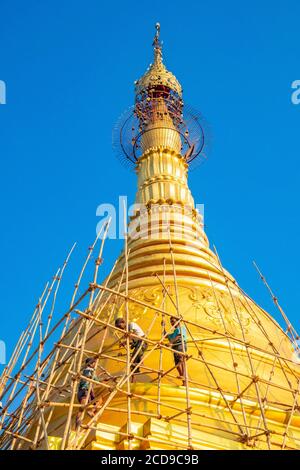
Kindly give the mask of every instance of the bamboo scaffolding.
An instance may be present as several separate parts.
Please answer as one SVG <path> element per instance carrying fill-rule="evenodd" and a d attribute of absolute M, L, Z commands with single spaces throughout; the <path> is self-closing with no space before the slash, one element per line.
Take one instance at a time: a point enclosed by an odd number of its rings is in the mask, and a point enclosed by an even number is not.
<path fill-rule="evenodd" d="M 122 364 L 126 365 L 126 359 L 122 359 L 118 356 L 111 356 L 106 354 L 102 354 L 96 353 L 90 350 L 84 349 L 85 354 L 96 358 L 99 357 L 106 359 L 114 360 Z M 159 373 L 159 369 L 151 368 L 141 365 L 145 372 L 149 372 L 157 375 L 157 377 L 151 381 L 153 382 L 158 380 Z M 191 383 L 204 387 L 209 388 L 214 391 L 218 391 L 218 388 L 209 387 L 207 384 L 201 384 L 200 382 L 190 379 L 189 379 Z M 176 368 L 174 366 L 168 370 L 163 373 L 162 376 L 167 376 L 171 378 L 178 378 L 178 377 L 169 373 Z M 73 347 L 68 345 L 62 345 L 60 346 L 75 351 L 80 351 L 80 348 Z M 235 394 L 231 391 L 223 391 L 229 394 Z M 194 360 L 193 356 L 188 356 L 188 359 Z M 209 362 L 209 365 L 213 366 L 218 367 L 218 366 Z M 245 377 L 249 377 L 245 374 L 239 374 Z M 238 394 L 236 394 L 236 399 L 240 398 Z M 166 347 L 170 351 L 174 351 L 170 348 Z M 233 372 L 229 369 L 224 369 L 231 372 Z M 54 385 L 51 386 L 59 389 Z M 204 362 L 201 359 L 200 362 Z M 251 397 L 246 397 L 249 398 Z"/>
<path fill-rule="evenodd" d="M 21 372 L 29 365 L 33 358 L 39 350 L 39 345 L 30 356 L 26 361 L 26 357 L 29 351 L 26 351 L 26 355 L 24 359 L 21 367 L 13 379 L 13 380 L 9 386 L 8 386 L 6 391 L 9 389 L 11 384 L 14 382 L 20 383 L 21 379 Z M 4 422 L 5 416 L 8 412 L 8 408 L 12 401 L 18 397 L 18 395 L 22 393 L 24 387 L 28 386 L 29 378 L 15 394 L 14 392 L 14 397 L 8 400 L 7 404 L 2 410 L 5 414 L 2 421 Z M 48 339 L 59 326 L 61 324 L 65 317 L 68 317 L 70 312 L 68 311 L 57 323 L 48 334 L 48 335 L 44 342 Z M 43 362 L 43 365 L 47 363 L 51 357 L 53 350 Z M 78 301 L 79 302 L 84 298 L 88 291 L 86 291 L 81 297 Z M 77 301 L 74 306 L 74 308 L 77 304 Z M 36 329 L 35 323 L 34 328 Z"/>
<path fill-rule="evenodd" d="M 205 360 L 202 351 L 200 351 L 198 345 L 193 336 L 188 326 L 187 327 L 187 323 L 191 323 L 193 322 L 188 322 L 184 320 L 185 325 L 193 341 L 196 346 L 199 355 L 203 358 L 203 362 L 207 368 L 216 385 L 217 390 L 221 393 L 222 397 L 234 420 L 235 420 L 239 427 L 242 434 L 242 429 L 237 421 L 229 404 L 226 398 L 224 393 L 218 383 L 218 382 L 209 365 Z M 173 299 L 170 297 L 171 302 L 174 304 Z M 192 358 L 192 359 L 196 360 L 200 360 L 197 358 Z"/>
<path fill-rule="evenodd" d="M 129 376 L 121 377 L 121 379 L 116 384 L 114 390 L 113 390 L 103 406 L 98 410 L 93 418 L 88 422 L 88 426 L 89 426 L 94 423 L 95 420 L 99 419 L 102 415 L 104 411 L 106 406 L 111 402 L 120 389 L 120 386 L 124 385 L 128 379 L 130 379 L 133 374 L 134 374 L 136 369 L 139 366 L 135 366 L 130 372 Z M 157 344 L 154 344 L 153 348 L 151 350 L 146 352 L 143 359 L 144 361 L 151 353 L 151 352 L 157 348 Z M 87 438 L 87 435 L 83 436 L 82 435 L 82 439 L 80 443 L 81 447 L 83 446 Z M 123 331 L 116 327 L 113 328 L 121 332 Z M 142 339 L 146 341 L 150 341 L 148 339 L 144 338 Z M 131 334 L 133 337 L 137 335 L 135 335 Z"/>
<path fill-rule="evenodd" d="M 269 382 L 271 383 L 275 368 L 276 363 L 278 362 L 290 388 L 291 384 L 287 376 L 283 366 L 279 357 L 274 357 L 271 369 L 269 375 Z M 256 322 L 256 321 L 251 314 L 247 308 L 246 309 L 254 321 L 260 328 L 263 333 L 266 337 L 269 343 L 276 352 L 279 353 L 281 346 L 282 346 L 284 337 L 282 337 L 278 349 L 275 348 L 269 337 L 262 326 L 260 322 Z M 263 398 L 262 399 L 262 405 L 264 411 L 268 401 L 268 395 L 270 388 L 270 384 L 267 384 L 266 390 Z M 257 426 L 260 427 L 263 417 L 261 416 Z M 246 301 L 251 310 L 253 311 L 253 310 L 250 303 L 249 305 L 248 299 L 246 297 Z M 291 388 L 291 391 L 291 393 L 294 394 L 294 399 L 296 402 L 296 396 L 297 396 Z M 297 378 L 298 382 L 299 385 L 299 378 Z M 255 444 L 255 438 L 254 440 L 254 446 Z M 290 368 L 288 364 L 289 370 Z"/>
<path fill-rule="evenodd" d="M 251 371 L 251 376 L 253 379 L 254 384 L 261 413 L 261 414 L 265 428 L 265 432 L 267 443 L 269 450 L 271 449 L 270 436 L 270 432 L 268 428 L 263 406 L 261 398 L 260 390 L 258 386 L 258 377 L 256 376 L 252 359 L 251 354 L 248 347 L 248 343 L 246 340 L 244 328 L 237 308 L 236 303 L 227 279 L 225 277 L 225 282 L 233 304 L 235 313 L 237 317 L 240 327 L 248 358 Z M 217 251 L 215 250 L 222 272 L 225 272 L 221 264 Z"/>
<path fill-rule="evenodd" d="M 123 391 L 118 387 L 123 384 L 122 383 L 118 383 L 115 388 L 109 397 L 110 398 L 106 401 L 106 405 L 108 405 L 118 391 Z M 89 427 L 98 417 L 102 415 L 105 407 L 103 406 L 98 412 L 91 420 L 88 424 Z M 228 407 L 230 412 L 231 412 L 234 419 L 237 423 L 239 426 L 239 424 L 236 420 L 234 415 L 230 407 Z M 87 436 L 86 435 L 81 443 L 83 445 L 85 441 Z M 225 399 L 226 404 L 228 402 L 222 393 L 221 389 L 220 392 L 223 396 Z M 146 399 L 151 402 L 155 401 L 154 400 Z M 144 399 L 146 398 L 140 397 L 138 397 Z M 136 396 L 134 393 L 133 396 Z M 151 353 L 151 351 L 147 354 Z M 131 373 L 132 374 L 134 371 L 131 372 Z M 127 392 L 122 392 L 125 393 Z"/>
<path fill-rule="evenodd" d="M 254 299 L 251 299 L 247 293 L 238 285 L 236 281 L 228 277 L 225 271 L 221 269 L 219 265 L 217 265 L 209 260 L 207 260 L 207 261 L 212 268 L 213 268 L 218 272 L 231 283 L 236 287 L 238 288 L 238 289 L 245 299 L 249 300 L 266 316 L 273 322 L 276 327 L 278 327 L 278 325 L 272 317 L 268 314 L 266 312 L 261 306 L 256 303 Z M 290 337 L 281 329 L 285 336 L 290 340 Z M 290 323 L 285 320 L 285 322 L 289 328 L 289 324 Z"/>
<path fill-rule="evenodd" d="M 226 339 L 227 338 L 231 339 L 232 343 L 236 343 L 244 345 L 244 341 L 239 338 L 227 333 L 227 334 L 219 330 L 210 328 L 186 319 L 185 318 L 185 323 L 191 326 L 195 326 L 201 330 L 211 333 L 215 335 L 219 335 Z M 130 296 L 127 297 L 129 301 L 148 308 L 154 310 L 158 311 L 164 314 L 169 317 L 173 316 L 176 317 L 176 315 L 172 313 L 166 311 L 154 305 L 152 305 Z M 248 345 L 253 351 L 257 351 L 268 355 L 273 357 L 277 357 L 280 355 L 272 353 L 272 351 L 267 351 L 257 346 L 253 345 Z M 109 288 L 102 285 L 91 285 L 91 288 L 99 289 L 116 294 L 117 292 Z M 288 363 L 294 364 L 293 360 L 282 356 L 282 360 L 284 360 Z M 118 295 L 124 299 L 126 296 L 122 292 Z"/>
<path fill-rule="evenodd" d="M 25 356 L 23 360 L 22 365 L 17 374 L 12 379 L 11 384 L 14 382 L 18 384 L 21 380 L 21 372 L 29 365 L 33 358 L 40 349 L 40 345 L 38 346 L 28 359 L 27 358 L 33 341 L 32 338 L 33 335 L 31 333 L 31 343 L 27 349 Z M 4 416 L 2 420 L 2 423 L 8 411 L 8 407 L 12 402 L 22 391 L 25 386 L 29 384 L 26 381 L 23 386 L 19 390 L 18 392 L 14 394 L 14 398 L 12 392 L 9 400 L 4 409 Z M 44 343 L 45 343 L 62 322 L 66 316 L 68 318 L 70 311 L 68 311 L 57 323 L 48 334 L 46 338 L 44 338 Z M 51 292 L 54 284 L 53 282 L 50 289 L 48 289 L 48 294 L 46 300 L 44 301 L 42 309 L 40 307 L 40 301 L 37 307 L 39 310 L 39 317 L 45 306 Z M 35 333 L 38 323 L 38 319 L 35 317 L 33 325 Z M 52 351 L 44 361 L 44 365 L 48 361 L 52 354 Z M 88 291 L 82 295 L 78 302 L 82 300 Z M 57 276 L 54 276 L 54 283 L 56 280 Z M 44 291 L 46 291 L 47 285 Z M 76 303 L 74 306 L 78 305 Z"/>
<path fill-rule="evenodd" d="M 167 407 L 178 412 L 173 416 L 158 416 L 152 413 L 146 413 L 148 412 L 134 410 L 132 413 L 135 415 L 148 416 L 150 415 L 157 418 L 164 420 L 168 422 L 176 416 L 186 413 L 186 409 L 183 409 L 177 406 L 168 404 Z M 224 422 L 222 423 L 236 426 L 238 424 L 235 422 L 231 422 L 227 420 L 221 420 L 220 418 L 216 418 L 210 417 L 201 413 L 194 412 L 195 416 L 203 417 L 208 419 L 215 420 L 219 422 Z M 144 397 L 138 394 L 132 393 L 132 397 L 140 399 L 153 404 L 157 403 L 157 400 Z M 108 407 L 105 408 L 108 410 L 114 410 L 114 411 L 127 413 L 127 409 Z M 119 389 L 118 391 L 126 395 L 127 393 L 126 389 Z M 86 379 L 95 384 L 99 383 L 92 379 Z M 101 385 L 110 389 L 109 385 L 102 383 Z M 252 429 L 256 429 L 255 427 L 247 425 L 247 428 Z M 240 433 L 229 431 L 227 431 L 240 436 Z M 93 427 L 85 424 L 85 428 L 91 428 Z M 265 430 L 262 430 L 261 434 L 265 434 Z M 59 403 L 58 406 L 62 406 Z M 73 374 L 75 375 L 75 371 Z M 81 405 L 77 405 L 78 407 Z"/>
<path fill-rule="evenodd" d="M 195 382 L 197 385 L 201 386 L 203 385 L 197 382 Z M 44 402 L 43 405 L 44 406 L 45 405 L 46 407 L 47 403 L 48 402 Z M 227 393 L 231 393 L 229 392 L 224 392 Z M 140 398 L 142 398 L 141 396 Z"/>
<path fill-rule="evenodd" d="M 5 397 L 10 390 L 1 419 L 0 447 L 15 449 L 25 445 L 38 449 L 42 443 L 48 448 L 48 435 L 54 433 L 56 428 L 49 428 L 56 409 L 66 410 L 66 420 L 57 426 L 62 430 L 62 449 L 83 449 L 91 430 L 110 432 L 101 427 L 101 417 L 105 411 L 126 414 L 127 432 L 119 431 L 119 435 L 128 441 L 128 449 L 132 448 L 133 439 L 142 442 L 148 438 L 132 434 L 132 421 L 134 416 L 159 419 L 167 423 L 185 424 L 187 429 L 187 449 L 193 449 L 192 428 L 197 427 L 225 432 L 246 445 L 253 446 L 266 440 L 268 448 L 278 447 L 278 442 L 273 441 L 272 435 L 282 436 L 281 449 L 289 448 L 288 439 L 296 439 L 290 433 L 293 418 L 299 407 L 298 402 L 300 386 L 299 378 L 292 368 L 293 361 L 283 355 L 281 349 L 283 337 L 278 347 L 273 344 L 252 305 L 257 305 L 235 284 L 242 297 L 238 300 L 232 292 L 234 283 L 224 272 L 217 253 L 218 264 L 214 268 L 223 276 L 242 336 L 238 338 L 229 332 L 216 294 L 215 283 L 207 270 L 215 302 L 219 312 L 223 330 L 210 328 L 185 319 L 181 314 L 176 267 L 169 227 L 168 236 L 171 272 L 173 280 L 170 286 L 170 275 L 166 286 L 166 258 L 163 259 L 163 278 L 154 273 L 162 289 L 162 300 L 159 307 L 137 299 L 129 293 L 129 254 L 126 224 L 124 219 L 125 235 L 124 267 L 116 287 L 108 288 L 117 261 L 103 285 L 98 284 L 98 271 L 102 261 L 102 252 L 109 224 L 103 225 L 104 234 L 95 263 L 94 273 L 88 289 L 76 300 L 83 276 L 101 233 L 90 248 L 74 289 L 69 309 L 50 330 L 57 295 L 63 274 L 75 245 L 71 249 L 62 267 L 42 296 L 31 318 L 28 326 L 21 334 L 11 358 L 1 376 L 0 387 Z M 162 367 L 164 354 L 173 354 L 175 349 L 164 343 L 169 333 L 162 330 L 158 338 L 151 336 L 153 326 L 160 317 L 162 328 L 166 318 L 176 317 L 176 326 L 185 325 L 190 339 L 187 344 L 196 348 L 198 356 L 176 351 L 183 358 L 184 366 L 185 401 L 178 406 L 164 403 L 165 408 L 169 414 L 162 414 L 162 389 L 164 381 L 178 380 L 175 374 L 176 366 L 164 371 Z M 129 332 L 130 304 L 140 305 L 152 315 L 150 324 L 143 339 L 148 347 L 140 364 L 135 364 L 135 356 L 130 355 L 130 338 L 140 338 Z M 93 417 L 79 427 L 70 442 L 73 413 L 82 409 L 84 419 L 86 411 L 94 407 L 87 400 L 82 404 L 75 403 L 78 381 L 83 378 L 89 383 L 89 392 L 93 386 L 99 389 L 95 397 L 102 397 L 102 404 Z M 228 418 L 206 415 L 191 407 L 190 394 L 192 385 L 219 394 L 222 403 L 222 410 L 228 412 Z M 208 360 L 200 346 L 208 343 L 217 344 L 217 340 L 227 342 L 232 363 L 232 367 Z M 239 301 L 266 340 L 266 349 L 248 343 L 238 307 Z M 269 430 L 266 416 L 269 406 L 275 406 L 288 414 L 283 435 Z M 100 383 L 81 375 L 82 363 L 84 356 L 96 357 L 96 369 L 100 366 L 108 381 Z M 152 398 L 133 392 L 132 379 L 147 373 L 152 382 L 157 385 L 157 394 Z M 116 311 L 122 304 L 125 308 L 126 331 L 126 355 L 118 356 L 119 350 L 116 346 L 123 331 L 113 325 Z M 211 381 L 203 384 L 188 375 L 188 365 L 197 362 L 205 368 Z M 263 354 L 269 365 L 269 378 L 255 376 L 254 352 L 258 358 Z M 220 384 L 218 375 L 222 372 L 235 375 L 236 391 L 226 391 Z M 242 372 L 237 369 L 234 345 L 239 345 L 239 351 L 244 351 L 249 364 L 249 372 Z M 281 390 L 292 394 L 293 402 L 289 404 L 272 401 L 269 393 L 273 390 Z M 103 360 L 115 361 L 122 368 L 122 372 L 114 377 L 99 363 Z M 260 411 L 254 426 L 248 425 L 246 409 L 258 406 Z M 132 409 L 132 399 L 153 405 L 155 412 Z M 52 293 L 52 304 L 44 333 L 42 326 L 42 314 Z M 54 332 L 59 333 L 59 338 L 43 360 L 43 352 Z M 149 367 L 144 362 L 159 349 L 158 367 Z M 287 385 L 274 382 L 273 377 L 275 369 L 282 370 Z M 110 405 L 117 393 L 124 397 L 126 405 L 122 408 Z M 281 312 L 288 326 L 287 335 L 296 341 L 297 337 L 285 314 Z M 89 349 L 89 343 L 100 334 L 101 339 L 96 349 Z M 39 331 L 39 345 L 32 353 L 33 339 Z M 25 353 L 17 373 L 12 373 L 24 349 Z M 108 333 L 117 339 L 104 347 Z M 166 310 L 166 297 L 170 300 L 172 307 L 171 311 Z M 195 338 L 192 329 L 203 334 L 202 338 Z M 211 424 L 196 421 L 196 417 L 212 421 Z M 170 293 L 170 287 L 174 288 L 175 302 Z M 263 398 L 260 385 L 266 386 Z M 70 323 L 71 313 L 78 316 Z M 87 307 L 81 307 L 87 296 Z M 57 396 L 62 396 L 62 402 L 56 400 Z M 29 374 L 26 370 L 27 366 L 32 369 Z M 141 370 L 139 375 L 136 371 L 138 366 Z M 17 406 L 10 413 L 15 402 Z"/>
<path fill-rule="evenodd" d="M 38 356 L 37 364 L 35 368 L 36 370 L 36 386 L 37 402 L 37 406 L 40 411 L 40 420 L 42 425 L 46 449 L 48 449 L 47 425 L 45 422 L 44 414 L 44 410 L 40 403 L 41 403 L 40 388 L 41 365 L 42 359 L 42 355 L 45 343 L 45 338 L 47 338 L 55 307 L 58 292 L 63 275 L 76 244 L 73 245 L 66 258 L 60 271 L 60 276 L 57 275 L 55 280 L 57 280 L 56 288 L 54 292 L 51 310 L 49 314 L 46 328 L 44 336 L 42 330 L 42 313 L 41 313 L 39 322 L 40 326 L 40 340 Z M 38 431 L 36 434 L 35 446 L 38 439 Z"/>
<path fill-rule="evenodd" d="M 0 391 L 2 390 L 6 384 L 8 379 L 17 363 L 21 353 L 26 344 L 27 340 L 32 336 L 31 330 L 32 326 L 39 311 L 39 304 L 43 299 L 48 287 L 49 283 L 47 283 L 42 293 L 38 303 L 35 308 L 31 318 L 30 319 L 27 328 L 22 333 L 13 352 L 10 360 L 8 364 L 5 368 L 1 376 Z M 3 397 L 3 393 L 0 394 L 1 400 Z"/>
<path fill-rule="evenodd" d="M 289 380 L 283 367 L 282 362 L 284 363 L 290 373 L 296 378 L 297 382 L 299 381 L 299 377 L 295 373 L 290 367 L 289 363 L 293 363 L 293 361 L 287 360 L 287 358 L 280 356 L 279 352 L 283 342 L 283 336 L 279 344 L 279 348 L 276 348 L 266 331 L 262 324 L 257 317 L 257 315 L 248 299 L 248 296 L 243 295 L 243 297 L 246 302 L 246 307 L 243 303 L 243 307 L 247 309 L 246 310 L 249 315 L 254 322 L 259 328 L 267 340 L 269 344 L 275 353 L 277 353 L 277 358 L 289 386 L 292 386 Z"/>
<path fill-rule="evenodd" d="M 263 379 L 259 380 L 263 382 L 277 388 L 280 388 L 281 390 L 290 391 L 287 387 L 280 386 L 279 384 L 275 384 Z M 225 371 L 227 371 L 233 373 L 233 371 L 232 370 L 217 364 L 209 363 L 211 366 L 219 368 Z M 110 359 L 118 360 L 122 361 L 122 360 L 112 356 L 105 356 L 105 355 L 102 357 L 112 358 Z M 193 360 L 203 362 L 201 359 L 196 358 L 192 357 L 191 360 Z M 238 374 L 244 377 L 248 377 L 248 375 L 239 372 Z M 167 347 L 168 346 L 162 346 L 166 349 L 170 349 L 168 350 L 172 351 L 172 349 Z M 86 350 L 87 353 L 91 352 L 92 351 Z M 85 315 L 85 314 L 80 312 L 84 317 Z M 71 347 L 71 349 L 77 349 Z M 153 340 L 151 343 L 154 344 Z M 67 347 L 67 345 L 64 346 Z M 196 339 L 195 342 L 197 341 Z"/>
<path fill-rule="evenodd" d="M 32 325 L 32 331 L 30 334 L 30 339 L 25 352 L 21 366 L 20 370 L 16 376 L 15 381 L 10 383 L 12 384 L 14 383 L 13 387 L 8 399 L 8 404 L 4 410 L 2 418 L 0 422 L 0 428 L 6 416 L 8 409 L 9 404 L 12 402 L 21 376 L 21 372 L 26 367 L 27 361 L 28 356 L 34 340 L 37 329 L 40 323 L 40 319 L 49 298 L 51 292 L 55 283 L 58 270 L 55 276 L 54 275 L 53 281 L 47 293 L 45 300 L 41 307 L 41 301 L 40 299 L 37 308 L 37 315 L 36 315 Z M 2 398 L 6 394 L 10 387 L 9 385 L 4 393 L 3 392 Z M 39 344 L 37 351 L 41 348 Z"/>
<path fill-rule="evenodd" d="M 227 367 L 217 364 L 212 363 L 198 357 L 191 357 L 191 360 L 198 362 L 205 363 L 210 366 L 234 374 L 238 374 L 242 377 L 249 378 L 249 375 L 238 371 L 234 371 Z M 160 342 L 156 342 L 145 337 L 144 341 L 151 345 L 155 347 L 161 347 L 174 353 L 173 349 L 165 345 Z M 291 391 L 290 389 L 279 384 L 270 382 L 265 379 L 261 378 L 260 377 L 260 381 L 265 384 L 268 384 L 273 387 L 286 391 Z M 108 325 L 107 322 L 94 318 L 95 323 L 108 326 L 114 330 L 121 331 L 113 325 Z M 79 310 L 75 310 L 77 314 L 84 318 L 93 318 L 92 316 L 86 313 Z M 197 345 L 198 352 L 199 352 L 199 348 L 197 344 L 197 340 L 193 339 L 193 344 Z M 118 360 L 118 358 L 111 356 L 106 356 L 114 360 Z M 139 338 L 135 335 L 131 334 L 132 338 L 133 337 Z M 186 325 L 190 322 L 184 320 Z M 181 352 L 178 352 L 178 354 L 185 355 Z M 200 356 L 204 353 L 200 352 L 199 354 Z"/>
<path fill-rule="evenodd" d="M 140 351 L 137 351 L 134 356 L 130 358 L 130 369 L 128 370 L 131 370 L 130 375 L 127 369 L 127 366 L 129 361 L 127 355 L 126 364 L 126 372 L 125 376 L 121 377 L 122 382 L 130 380 L 132 376 L 135 372 L 135 369 L 141 365 L 142 367 L 142 363 L 134 366 L 134 368 L 132 369 L 134 362 L 135 357 L 138 353 Z M 110 402 L 116 392 L 117 390 L 117 386 L 116 388 L 112 394 L 113 396 L 108 398 Z M 140 337 L 131 333 L 130 334 L 131 336 L 136 338 L 137 339 L 141 338 Z M 98 411 L 102 413 L 103 413 L 105 407 L 103 407 Z M 132 394 L 131 394 L 128 390 L 127 395 L 130 399 Z M 118 331 L 123 331 L 116 327 L 113 327 L 114 329 Z M 151 326 L 154 322 L 154 320 L 153 320 L 151 325 L 150 324 L 149 330 L 151 330 Z M 143 341 L 145 340 L 146 342 L 146 336 L 145 338 L 144 336 Z M 156 348 L 155 343 L 153 349 L 155 349 Z M 127 333 L 127 337 L 129 338 L 128 331 Z M 104 357 L 103 353 L 101 357 Z M 100 323 L 102 323 L 101 320 Z M 126 270 L 126 265 L 125 268 Z M 108 325 L 111 326 L 113 325 Z M 127 350 L 128 351 L 129 347 Z"/>
<path fill-rule="evenodd" d="M 294 411 L 298 408 L 298 401 L 297 403 L 298 392 L 293 389 L 290 381 L 287 376 L 284 368 L 282 362 L 286 363 L 285 364 L 296 379 L 298 383 L 298 391 L 300 385 L 300 379 L 296 376 L 294 372 L 287 363 L 284 357 L 283 358 L 279 356 L 279 352 L 283 341 L 283 336 L 282 338 L 278 350 L 271 341 L 269 337 L 263 327 L 260 321 L 256 320 L 253 316 L 252 311 L 255 317 L 256 315 L 248 299 L 248 296 L 244 295 L 246 302 L 252 312 L 249 312 L 249 308 L 246 308 L 252 319 L 258 326 L 265 336 L 269 343 L 272 347 L 274 351 L 278 353 L 277 357 L 274 357 L 273 363 L 271 368 L 269 382 L 271 382 L 277 360 L 285 377 L 290 388 L 290 392 L 294 395 L 294 403 L 292 408 L 292 412 L 290 416 L 289 422 L 291 422 L 293 415 Z M 268 383 L 264 398 L 262 400 L 262 407 L 264 411 L 267 401 L 267 397 L 270 386 Z M 270 292 L 273 298 L 275 296 L 267 284 L 265 279 L 257 267 L 257 265 L 255 265 L 262 279 L 269 289 Z M 287 333 L 289 329 L 289 324 L 288 319 L 284 318 L 288 326 Z M 283 441 L 283 446 L 284 448 L 286 434 Z M 259 421 L 258 426 L 261 425 Z M 260 418 L 263 419 L 263 417 Z"/>

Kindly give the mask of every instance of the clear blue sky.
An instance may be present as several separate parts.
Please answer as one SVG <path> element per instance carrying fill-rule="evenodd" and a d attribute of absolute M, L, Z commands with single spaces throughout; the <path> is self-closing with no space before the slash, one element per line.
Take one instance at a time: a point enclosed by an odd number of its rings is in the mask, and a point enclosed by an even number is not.
<path fill-rule="evenodd" d="M 205 204 L 206 230 L 211 242 L 216 245 L 224 265 L 231 271 L 243 288 L 279 320 L 279 316 L 251 264 L 253 259 L 257 261 L 296 327 L 300 329 L 298 296 L 299 234 L 299 137 L 300 107 L 291 104 L 291 82 L 300 78 L 299 61 L 299 33 L 300 1 L 273 2 L 267 1 L 150 1 L 112 2 L 67 0 L 32 1 L 2 0 L 0 4 L 0 78 L 7 84 L 7 105 L 0 106 L 1 192 L 1 312 L 0 339 L 5 341 L 9 352 L 30 314 L 45 283 L 54 273 L 75 240 L 79 244 L 70 266 L 69 277 L 74 282 L 87 248 L 93 240 L 97 222 L 96 207 L 103 202 L 117 203 L 119 195 L 125 194 L 133 202 L 136 190 L 136 175 L 124 168 L 114 156 L 111 146 L 111 132 L 116 119 L 133 101 L 133 81 L 141 75 L 152 60 L 151 44 L 156 20 L 160 22 L 166 64 L 183 84 L 185 100 L 204 114 L 212 129 L 213 139 L 210 160 L 190 174 L 189 180 L 196 202 Z M 104 255 L 105 261 L 104 275 L 119 253 L 122 242 L 108 242 Z"/>

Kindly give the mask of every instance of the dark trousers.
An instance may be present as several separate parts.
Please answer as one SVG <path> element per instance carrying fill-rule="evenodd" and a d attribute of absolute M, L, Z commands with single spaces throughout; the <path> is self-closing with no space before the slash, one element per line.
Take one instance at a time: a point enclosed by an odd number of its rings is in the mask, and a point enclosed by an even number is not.
<path fill-rule="evenodd" d="M 142 360 L 144 353 L 145 352 L 147 348 L 147 344 L 145 341 L 141 340 L 136 340 L 132 342 L 131 347 L 132 351 L 131 356 L 132 361 L 131 370 L 133 370 Z M 139 366 L 135 371 L 135 373 L 141 372 L 140 371 Z"/>
<path fill-rule="evenodd" d="M 77 395 L 77 396 L 78 401 L 80 404 L 82 399 L 87 397 L 88 393 L 88 389 L 84 389 L 86 388 L 82 389 L 79 389 Z M 95 399 L 95 395 L 93 389 L 91 388 L 88 399 L 87 403 L 90 403 L 94 401 Z"/>
<path fill-rule="evenodd" d="M 179 342 L 181 343 L 173 344 L 172 346 L 174 357 L 174 361 L 176 366 L 184 360 L 184 356 L 182 354 L 178 354 L 176 351 L 180 352 L 184 352 L 183 353 L 187 351 L 186 342 Z"/>

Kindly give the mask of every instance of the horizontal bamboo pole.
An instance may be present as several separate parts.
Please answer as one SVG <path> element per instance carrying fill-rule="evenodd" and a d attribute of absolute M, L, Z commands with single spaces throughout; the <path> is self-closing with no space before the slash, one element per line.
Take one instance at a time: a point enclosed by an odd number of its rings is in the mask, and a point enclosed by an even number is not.
<path fill-rule="evenodd" d="M 23 440 L 30 443 L 31 443 L 35 442 L 33 441 L 32 440 L 25 437 L 17 433 L 14 433 L 8 430 L 3 430 L 4 433 L 11 435 L 16 438 L 19 439 Z"/>

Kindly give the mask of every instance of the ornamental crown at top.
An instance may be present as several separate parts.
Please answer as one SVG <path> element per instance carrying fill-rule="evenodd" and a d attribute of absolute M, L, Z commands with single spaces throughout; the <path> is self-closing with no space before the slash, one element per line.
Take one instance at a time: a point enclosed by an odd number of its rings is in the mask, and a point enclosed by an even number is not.
<path fill-rule="evenodd" d="M 159 23 L 156 23 L 156 32 L 153 43 L 154 51 L 154 61 L 148 68 L 146 72 L 140 79 L 135 82 L 135 90 L 136 96 L 150 89 L 160 87 L 166 87 L 174 91 L 181 97 L 182 95 L 182 88 L 179 82 L 175 76 L 172 72 L 168 71 L 163 63 L 162 50 L 162 43 L 159 38 L 160 32 L 160 27 Z"/>

